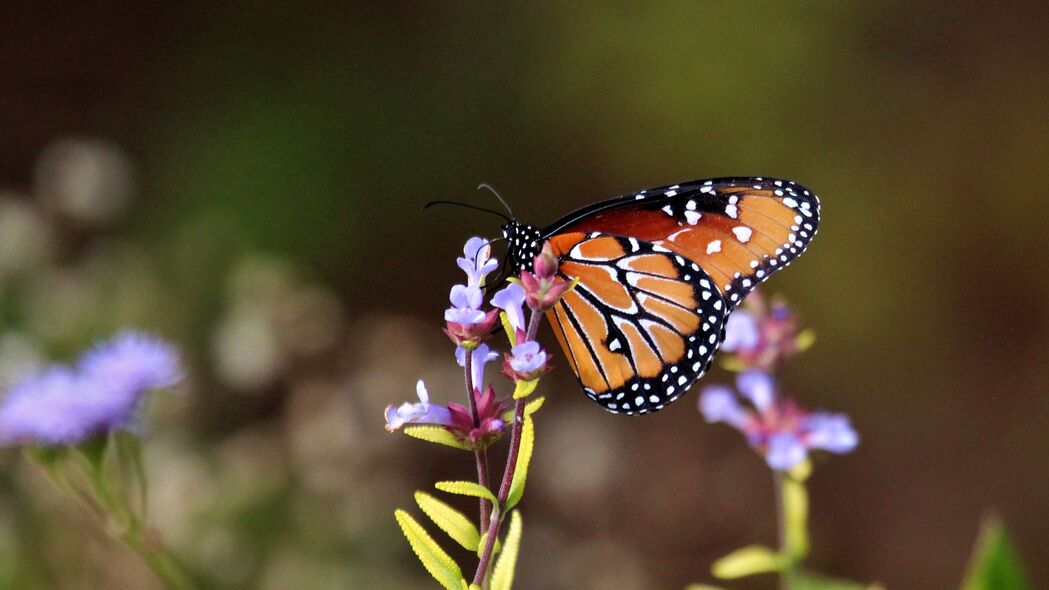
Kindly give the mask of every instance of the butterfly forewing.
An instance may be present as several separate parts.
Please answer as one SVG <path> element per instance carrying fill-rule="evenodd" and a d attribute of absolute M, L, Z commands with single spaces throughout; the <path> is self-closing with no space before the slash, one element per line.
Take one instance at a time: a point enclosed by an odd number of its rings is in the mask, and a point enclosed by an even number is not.
<path fill-rule="evenodd" d="M 696 263 L 710 275 L 731 310 L 758 284 L 780 269 L 788 265 L 804 251 L 819 228 L 819 201 L 811 191 L 791 181 L 761 178 L 724 178 L 697 181 L 641 191 L 596 204 L 568 215 L 551 225 L 543 234 L 548 238 L 565 234 L 597 232 L 633 238 L 662 246 Z"/>
<path fill-rule="evenodd" d="M 588 396 L 612 412 L 634 414 L 656 411 L 678 398 L 705 372 L 723 337 L 727 305 L 709 274 L 697 263 L 662 246 L 633 237 L 616 236 L 598 232 L 568 232 L 549 238 L 560 259 L 560 273 L 567 279 L 579 282 L 547 315 L 570 364 Z"/>

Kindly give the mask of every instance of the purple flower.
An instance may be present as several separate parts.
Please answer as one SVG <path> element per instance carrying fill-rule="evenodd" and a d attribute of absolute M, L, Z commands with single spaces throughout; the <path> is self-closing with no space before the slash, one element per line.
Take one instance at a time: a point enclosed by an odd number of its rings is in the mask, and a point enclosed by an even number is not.
<path fill-rule="evenodd" d="M 504 363 L 504 373 L 516 380 L 532 381 L 548 371 L 548 356 L 536 341 L 526 341 L 513 348 Z"/>
<path fill-rule="evenodd" d="M 516 283 L 510 283 L 492 297 L 492 305 L 504 311 L 507 315 L 509 321 L 517 336 L 517 341 L 523 340 L 526 327 L 526 323 L 523 310 L 523 306 L 525 299 L 525 289 L 520 285 Z"/>
<path fill-rule="evenodd" d="M 752 314 L 745 310 L 741 309 L 731 314 L 726 323 L 725 338 L 721 346 L 722 350 L 729 352 L 756 348 L 760 340 L 760 332 L 757 322 Z"/>
<path fill-rule="evenodd" d="M 173 386 L 183 378 L 177 352 L 171 344 L 142 332 L 126 331 L 120 333 L 110 340 L 97 346 L 83 355 L 78 364 L 79 370 L 85 377 L 101 384 L 107 389 L 136 396 L 149 391 Z"/>
<path fill-rule="evenodd" d="M 472 237 L 466 243 L 463 250 L 465 256 L 457 258 L 457 264 L 468 276 L 468 286 L 474 286 L 479 287 L 484 285 L 485 277 L 498 267 L 498 261 L 491 258 L 491 249 L 489 240 L 478 237 Z"/>
<path fill-rule="evenodd" d="M 480 287 L 457 284 L 452 287 L 449 297 L 452 307 L 446 310 L 444 316 L 446 323 L 445 332 L 454 343 L 458 346 L 472 349 L 489 337 L 498 319 L 498 310 L 491 310 L 486 313 L 480 309 L 483 303 L 483 293 Z"/>
<path fill-rule="evenodd" d="M 483 294 L 480 287 L 457 284 L 452 287 L 449 298 L 452 305 L 445 313 L 445 321 L 468 326 L 484 322 L 485 314 L 480 308 L 483 302 Z"/>
<path fill-rule="evenodd" d="M 811 344 L 812 332 L 800 330 L 796 316 L 782 299 L 773 299 L 770 304 L 756 291 L 749 295 L 744 303 L 745 309 L 738 310 L 729 316 L 726 326 L 726 335 L 721 349 L 735 354 L 732 363 L 739 369 L 754 369 L 771 372 Z"/>
<path fill-rule="evenodd" d="M 485 364 L 498 358 L 499 354 L 493 351 L 485 344 L 481 344 L 471 352 L 471 378 L 475 389 L 481 392 L 484 388 L 484 369 Z M 465 359 L 466 351 L 461 347 L 456 349 L 455 353 L 457 361 L 460 367 L 465 367 Z"/>
<path fill-rule="evenodd" d="M 722 385 L 714 385 L 704 388 L 699 401 L 700 410 L 708 422 L 725 422 L 743 433 L 751 447 L 763 454 L 770 467 L 777 470 L 788 470 L 805 460 L 811 450 L 824 450 L 839 454 L 851 452 L 858 445 L 858 436 L 846 415 L 804 410 L 792 401 L 778 396 L 774 380 L 768 374 L 757 371 L 746 371 L 737 376 L 737 393 Z M 740 404 L 740 398 L 747 400 L 751 407 Z"/>
<path fill-rule="evenodd" d="M 430 403 L 428 392 L 423 381 L 419 379 L 416 389 L 419 402 L 415 403 L 404 402 L 399 408 L 389 404 L 385 411 L 386 431 L 394 432 L 409 424 L 422 424 L 446 426 L 452 425 L 451 414 L 447 407 Z"/>
<path fill-rule="evenodd" d="M 10 390 L 0 404 L 0 442 L 7 444 L 32 442 L 48 446 L 77 444 L 92 437 L 112 431 L 133 429 L 144 395 L 153 390 L 172 386 L 183 377 L 174 348 L 161 340 L 136 332 L 125 332 L 83 355 L 75 370 L 70 367 L 55 365 L 39 375 L 23 380 Z"/>

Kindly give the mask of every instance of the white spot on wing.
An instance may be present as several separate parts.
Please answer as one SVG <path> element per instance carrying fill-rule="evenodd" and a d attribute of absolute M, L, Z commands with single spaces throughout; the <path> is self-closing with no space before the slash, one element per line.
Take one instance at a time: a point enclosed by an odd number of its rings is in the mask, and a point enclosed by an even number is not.
<path fill-rule="evenodd" d="M 749 240 L 752 234 L 751 228 L 744 226 L 739 226 L 732 229 L 732 230 L 736 237 L 740 242 L 745 243 Z"/>
<path fill-rule="evenodd" d="M 706 253 L 709 255 L 710 254 L 716 253 L 721 251 L 721 240 L 714 240 L 709 242 L 706 249 Z"/>

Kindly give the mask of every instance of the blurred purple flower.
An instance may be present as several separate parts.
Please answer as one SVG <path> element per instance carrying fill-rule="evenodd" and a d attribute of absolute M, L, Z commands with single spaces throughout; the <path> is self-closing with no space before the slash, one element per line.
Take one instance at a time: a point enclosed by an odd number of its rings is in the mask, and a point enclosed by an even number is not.
<path fill-rule="evenodd" d="M 777 470 L 788 470 L 806 459 L 810 450 L 824 450 L 840 454 L 852 451 L 858 445 L 858 436 L 846 415 L 804 410 L 791 400 L 779 397 L 772 376 L 759 371 L 744 371 L 737 376 L 737 393 L 723 385 L 706 386 L 700 396 L 699 409 L 708 422 L 725 422 L 743 433 L 751 447 L 763 454 L 770 467 Z M 740 398 L 747 400 L 751 407 L 740 404 Z"/>
<path fill-rule="evenodd" d="M 78 364 L 78 368 L 85 377 L 98 383 L 108 390 L 134 396 L 150 391 L 173 386 L 183 378 L 177 352 L 171 344 L 145 333 L 134 331 L 126 331 L 118 334 L 110 340 L 95 347 L 84 354 Z"/>
<path fill-rule="evenodd" d="M 423 381 L 417 381 L 416 391 L 420 402 L 416 403 L 405 402 L 399 407 L 388 405 L 385 411 L 386 430 L 393 433 L 406 425 L 417 424 L 437 425 L 447 427 L 452 425 L 451 414 L 447 407 L 430 403 L 428 392 Z"/>
<path fill-rule="evenodd" d="M 479 391 L 484 390 L 484 378 L 485 364 L 498 358 L 499 354 L 493 351 L 485 344 L 481 344 L 471 351 L 471 379 L 475 389 Z M 455 352 L 457 362 L 461 367 L 465 367 L 465 359 L 466 351 L 462 348 L 457 348 Z"/>
<path fill-rule="evenodd" d="M 0 404 L 0 442 L 7 444 L 33 442 L 47 446 L 77 444 L 91 437 L 111 431 L 133 429 L 136 416 L 145 395 L 150 391 L 175 385 L 183 377 L 175 349 L 166 342 L 138 332 L 124 332 L 84 354 L 77 365 L 77 370 L 56 364 L 41 374 L 24 380 L 11 389 Z"/>
<path fill-rule="evenodd" d="M 748 296 L 744 303 L 744 309 L 739 309 L 729 316 L 726 326 L 726 335 L 721 349 L 735 354 L 737 370 L 755 369 L 772 372 L 812 343 L 812 332 L 800 330 L 796 315 L 781 298 L 774 298 L 770 304 L 756 290 Z"/>
<path fill-rule="evenodd" d="M 525 291 L 523 287 L 516 283 L 509 283 L 508 285 L 496 293 L 492 299 L 492 305 L 503 310 L 506 314 L 510 323 L 516 334 L 515 340 L 519 342 L 523 340 L 526 328 L 526 323 L 523 308 L 525 297 Z"/>
<path fill-rule="evenodd" d="M 486 276 L 498 268 L 498 261 L 491 257 L 491 247 L 488 240 L 478 237 L 471 237 L 464 246 L 464 257 L 457 258 L 457 264 L 468 276 L 468 286 L 483 287 Z"/>
<path fill-rule="evenodd" d="M 754 316 L 744 309 L 739 309 L 730 315 L 726 323 L 725 338 L 721 346 L 722 351 L 733 352 L 739 350 L 745 350 L 754 349 L 760 343 L 760 331 Z"/>

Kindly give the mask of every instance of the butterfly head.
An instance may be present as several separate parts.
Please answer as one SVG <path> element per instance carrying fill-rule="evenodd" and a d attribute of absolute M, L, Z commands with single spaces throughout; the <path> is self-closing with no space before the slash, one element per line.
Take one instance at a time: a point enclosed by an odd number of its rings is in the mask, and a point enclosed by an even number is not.
<path fill-rule="evenodd" d="M 531 225 L 523 224 L 516 220 L 511 220 L 502 226 L 503 234 L 507 241 L 507 267 L 513 271 L 522 270 L 532 270 L 534 259 L 539 253 L 542 243 L 542 233 L 540 229 Z"/>

